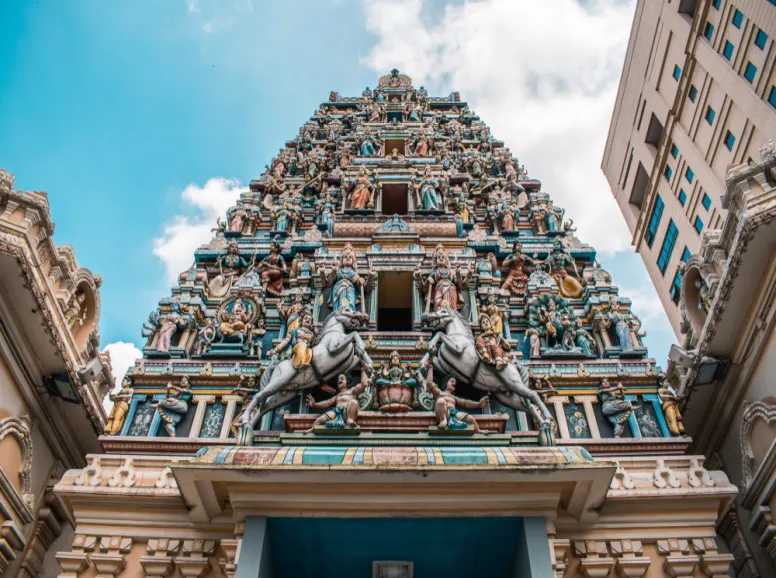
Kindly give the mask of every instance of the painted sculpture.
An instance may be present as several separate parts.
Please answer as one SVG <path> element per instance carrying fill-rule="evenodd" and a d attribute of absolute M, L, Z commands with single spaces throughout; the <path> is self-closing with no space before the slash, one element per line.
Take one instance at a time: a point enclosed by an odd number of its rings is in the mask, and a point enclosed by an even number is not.
<path fill-rule="evenodd" d="M 442 388 L 438 387 L 433 381 L 433 365 L 430 360 L 425 364 L 426 378 L 425 386 L 434 398 L 434 411 L 437 421 L 437 427 L 441 430 L 463 430 L 470 429 L 475 433 L 482 433 L 476 421 L 473 416 L 461 410 L 461 408 L 468 409 L 484 408 L 488 402 L 488 396 L 484 396 L 477 402 L 455 396 L 456 381 L 455 377 L 449 376 L 444 379 Z"/>
<path fill-rule="evenodd" d="M 312 409 L 326 409 L 333 408 L 316 418 L 312 427 L 305 433 L 312 433 L 319 427 L 336 430 L 349 429 L 354 430 L 358 429 L 357 421 L 359 410 L 358 396 L 370 386 L 369 367 L 362 367 L 360 383 L 353 387 L 348 387 L 348 377 L 344 374 L 340 374 L 337 378 L 337 389 L 335 390 L 327 386 L 323 386 L 324 390 L 332 395 L 328 400 L 316 402 L 311 394 L 306 395 L 308 406 Z"/>
<path fill-rule="evenodd" d="M 129 377 L 124 377 L 119 391 L 109 394 L 109 398 L 113 403 L 104 430 L 104 435 L 117 435 L 122 429 L 129 407 L 134 391 L 131 386 L 131 381 Z"/>

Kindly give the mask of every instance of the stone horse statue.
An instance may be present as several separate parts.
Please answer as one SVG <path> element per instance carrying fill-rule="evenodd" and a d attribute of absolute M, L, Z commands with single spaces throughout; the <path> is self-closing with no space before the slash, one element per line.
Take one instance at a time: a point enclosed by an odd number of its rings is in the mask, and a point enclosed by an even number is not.
<path fill-rule="evenodd" d="M 554 418 L 537 393 L 528 386 L 528 373 L 525 367 L 514 364 L 509 365 L 500 371 L 491 366 L 482 363 L 476 352 L 474 336 L 467 322 L 461 315 L 446 308 L 441 308 L 424 316 L 424 323 L 436 332 L 428 344 L 428 351 L 418 366 L 422 368 L 430 357 L 435 371 L 443 375 L 448 374 L 465 383 L 469 383 L 475 388 L 491 394 L 506 406 L 518 410 L 528 411 L 540 426 L 540 445 L 554 445 Z M 425 383 L 425 378 L 421 375 L 420 383 Z"/>
<path fill-rule="evenodd" d="M 252 445 L 254 427 L 261 417 L 273 409 L 281 406 L 295 397 L 299 391 L 319 386 L 334 378 L 341 373 L 347 373 L 359 365 L 364 365 L 371 368 L 373 363 L 365 349 L 365 343 L 356 330 L 363 326 L 366 316 L 347 308 L 338 312 L 334 312 L 325 320 L 312 349 L 312 360 L 309 366 L 296 369 L 291 360 L 278 361 L 276 356 L 262 375 L 260 391 L 253 397 L 243 413 L 239 426 L 238 445 Z"/>

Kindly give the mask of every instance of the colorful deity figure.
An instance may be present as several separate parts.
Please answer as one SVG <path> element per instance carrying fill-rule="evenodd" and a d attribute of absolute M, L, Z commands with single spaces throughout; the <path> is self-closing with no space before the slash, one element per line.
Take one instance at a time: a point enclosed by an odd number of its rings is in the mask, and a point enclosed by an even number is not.
<path fill-rule="evenodd" d="M 497 304 L 497 297 L 495 293 L 492 292 L 487 294 L 486 302 L 480 305 L 479 312 L 480 315 L 489 317 L 491 322 L 491 326 L 494 332 L 500 335 L 503 335 L 504 319 L 505 314 L 502 308 Z"/>
<path fill-rule="evenodd" d="M 556 238 L 553 243 L 553 247 L 552 251 L 545 261 L 550 267 L 550 273 L 557 285 L 561 296 L 568 298 L 577 298 L 582 295 L 584 288 L 574 260 L 567 249 L 563 247 L 560 239 Z"/>
<path fill-rule="evenodd" d="M 252 396 L 256 394 L 260 390 L 256 386 L 256 380 L 254 376 L 245 377 L 241 374 L 238 387 L 231 391 L 231 395 L 240 396 L 240 400 L 241 410 L 230 425 L 230 431 L 234 437 L 238 437 L 239 425 L 245 414 Z M 258 410 L 257 406 L 250 411 L 254 415 Z"/>
<path fill-rule="evenodd" d="M 286 304 L 280 304 L 277 306 L 278 312 L 284 324 L 284 334 L 287 334 L 300 325 L 303 314 L 310 313 L 309 309 L 309 305 L 305 303 L 305 297 L 303 291 L 296 291 L 294 294 L 294 299 L 292 303 Z"/>
<path fill-rule="evenodd" d="M 494 253 L 490 252 L 485 257 L 478 260 L 477 266 L 478 282 L 477 280 L 478 287 L 486 285 L 496 284 L 500 283 L 501 273 L 498 266 L 497 259 Z"/>
<path fill-rule="evenodd" d="M 624 432 L 625 426 L 633 412 L 640 407 L 625 399 L 625 393 L 628 391 L 623 387 L 622 383 L 618 383 L 615 387 L 611 387 L 608 378 L 602 378 L 599 388 L 598 394 L 600 401 L 603 415 L 609 420 L 613 428 L 614 437 L 621 437 Z"/>
<path fill-rule="evenodd" d="M 375 156 L 377 153 L 377 148 L 373 136 L 367 133 L 363 138 L 360 147 L 360 152 L 361 156 Z"/>
<path fill-rule="evenodd" d="M 529 357 L 532 359 L 536 359 L 541 357 L 541 337 L 537 328 L 533 327 L 529 327 L 526 331 L 525 335 L 528 342 L 528 347 Z"/>
<path fill-rule="evenodd" d="M 455 396 L 456 378 L 449 376 L 444 379 L 442 388 L 438 387 L 433 381 L 433 366 L 430 359 L 425 366 L 426 378 L 425 387 L 434 399 L 434 411 L 437 421 L 437 427 L 441 430 L 463 430 L 470 429 L 477 433 L 482 433 L 474 417 L 460 409 L 474 409 L 486 407 L 489 398 L 485 396 L 478 401 L 468 400 Z"/>
<path fill-rule="evenodd" d="M 309 366 L 312 360 L 312 351 L 315 334 L 313 328 L 313 321 L 311 313 L 304 313 L 299 326 L 288 332 L 281 342 L 270 351 L 270 357 L 276 356 L 286 351 L 289 346 L 291 347 L 291 360 L 294 367 L 298 370 Z"/>
<path fill-rule="evenodd" d="M 213 318 L 209 317 L 205 320 L 205 324 L 198 330 L 194 354 L 200 355 L 208 352 L 211 348 L 214 341 L 219 335 L 218 327 L 216 326 Z"/>
<path fill-rule="evenodd" d="M 672 386 L 663 378 L 660 379 L 658 391 L 658 395 L 666 422 L 667 427 L 672 434 L 677 436 L 681 436 L 685 435 L 685 428 L 683 424 L 683 420 L 678 405 L 680 398 L 676 393 Z"/>
<path fill-rule="evenodd" d="M 519 217 L 519 209 L 516 205 L 512 205 L 506 202 L 501 205 L 500 215 L 501 223 L 501 231 L 516 231 Z"/>
<path fill-rule="evenodd" d="M 500 221 L 501 213 L 499 205 L 497 201 L 494 197 L 489 197 L 486 213 L 486 225 L 487 223 L 491 235 L 498 235 L 500 232 Z"/>
<path fill-rule="evenodd" d="M 334 228 L 335 219 L 334 214 L 336 207 L 336 202 L 332 195 L 327 191 L 324 198 L 318 201 L 317 206 L 318 216 L 317 220 L 319 224 L 326 226 L 326 233 L 328 237 L 332 237 Z"/>
<path fill-rule="evenodd" d="M 574 342 L 576 347 L 580 348 L 583 353 L 588 356 L 597 356 L 597 345 L 593 337 L 585 328 L 581 318 L 577 318 L 575 321 L 575 326 L 573 330 Z"/>
<path fill-rule="evenodd" d="M 469 201 L 463 190 L 457 198 L 455 205 L 455 211 L 456 217 L 460 220 L 462 224 L 468 224 L 472 222 L 471 210 L 469 205 Z"/>
<path fill-rule="evenodd" d="M 226 254 L 219 257 L 218 262 L 220 273 L 225 275 L 232 276 L 249 267 L 249 262 L 239 254 L 239 245 L 234 239 L 229 242 Z"/>
<path fill-rule="evenodd" d="M 370 270 L 369 275 L 365 277 L 360 275 L 357 268 L 356 254 L 352 246 L 348 243 L 344 248 L 339 264 L 334 266 L 333 270 L 329 273 L 323 267 L 320 273 L 324 287 L 331 287 L 328 301 L 328 305 L 332 312 L 336 312 L 346 309 L 357 310 L 359 304 L 364 313 L 363 288 L 374 275 L 374 271 Z"/>
<path fill-rule="evenodd" d="M 481 332 L 475 341 L 477 354 L 482 362 L 495 367 L 498 372 L 504 369 L 510 362 L 509 358 L 505 351 L 510 349 L 509 343 L 505 340 L 501 334 L 496 331 L 491 316 L 485 315 L 480 317 L 480 326 Z"/>
<path fill-rule="evenodd" d="M 245 336 L 247 325 L 250 319 L 250 315 L 242 300 L 238 298 L 234 302 L 231 308 L 224 308 L 220 315 L 219 323 L 219 328 L 222 339 L 231 341 L 238 340 L 242 342 Z"/>
<path fill-rule="evenodd" d="M 506 277 L 501 289 L 507 291 L 513 296 L 524 296 L 529 277 L 524 270 L 524 265 L 534 266 L 534 261 L 522 253 L 522 247 L 520 243 L 515 241 L 512 248 L 512 254 L 505 259 L 502 266 L 506 273 Z"/>
<path fill-rule="evenodd" d="M 532 226 L 535 235 L 539 236 L 547 234 L 547 212 L 545 207 L 540 206 L 536 207 L 532 206 L 529 212 L 529 220 Z"/>
<path fill-rule="evenodd" d="M 328 409 L 313 422 L 313 426 L 304 433 L 311 433 L 319 427 L 331 429 L 358 429 L 357 420 L 359 412 L 358 397 L 367 390 L 370 384 L 370 375 L 368 366 L 362 366 L 360 383 L 354 387 L 348 387 L 348 377 L 344 374 L 340 374 L 337 379 L 337 390 L 325 386 L 322 388 L 333 396 L 326 401 L 316 402 L 310 393 L 306 396 L 308 405 L 311 409 Z"/>
<path fill-rule="evenodd" d="M 243 230 L 246 221 L 249 215 L 247 211 L 243 207 L 237 206 L 231 213 L 229 219 L 229 231 L 235 233 L 241 233 Z"/>
<path fill-rule="evenodd" d="M 437 190 L 440 184 L 439 179 L 435 178 L 431 172 L 431 168 L 427 166 L 424 171 L 423 177 L 419 183 L 414 183 L 416 198 L 419 207 L 421 207 L 425 210 L 433 210 L 435 211 L 440 209 L 440 198 Z M 418 181 L 417 177 L 413 177 L 413 181 Z"/>
<path fill-rule="evenodd" d="M 285 205 L 287 213 L 287 217 L 288 225 L 287 229 L 289 234 L 293 236 L 298 236 L 300 233 L 304 225 L 304 216 L 303 207 L 298 192 L 295 190 L 290 194 L 286 200 Z"/>
<path fill-rule="evenodd" d="M 273 222 L 273 231 L 281 233 L 285 233 L 288 231 L 289 213 L 288 203 L 285 200 L 281 203 L 274 203 L 269 213 Z"/>
<path fill-rule="evenodd" d="M 414 156 L 423 157 L 428 155 L 429 151 L 429 143 L 424 133 L 421 132 L 418 136 L 413 151 Z"/>
<path fill-rule="evenodd" d="M 126 375 L 122 381 L 121 388 L 116 392 L 109 394 L 109 398 L 113 403 L 103 433 L 106 435 L 117 435 L 122 429 L 134 392 L 131 386 L 131 379 Z"/>
<path fill-rule="evenodd" d="M 621 352 L 629 352 L 634 350 L 634 342 L 631 330 L 631 326 L 622 311 L 620 311 L 619 304 L 617 296 L 612 295 L 610 298 L 609 310 L 603 319 L 603 326 L 606 330 L 613 326 Z"/>
<path fill-rule="evenodd" d="M 281 247 L 277 236 L 271 243 L 270 250 L 270 254 L 263 258 L 257 267 L 257 271 L 260 275 L 263 291 L 264 294 L 281 295 L 283 291 L 283 278 L 287 270 L 287 265 L 281 253 Z"/>
<path fill-rule="evenodd" d="M 165 389 L 165 398 L 150 404 L 152 408 L 155 407 L 160 418 L 164 428 L 170 437 L 176 437 L 176 426 L 185 416 L 188 410 L 188 402 L 191 396 L 191 393 L 188 376 L 184 376 L 181 380 L 180 385 L 177 386 L 169 381 Z"/>
<path fill-rule="evenodd" d="M 350 183 L 349 205 L 349 209 L 359 210 L 370 209 L 374 208 L 374 204 L 372 199 L 375 186 L 371 181 L 367 173 L 366 168 L 362 166 L 359 170 L 358 176 Z"/>
<path fill-rule="evenodd" d="M 552 232 L 557 232 L 561 231 L 564 212 L 564 210 L 559 208 L 555 208 L 551 199 L 547 203 L 545 211 L 546 217 L 547 231 Z"/>
<path fill-rule="evenodd" d="M 417 380 L 413 377 L 409 367 L 402 363 L 401 358 L 397 350 L 390 353 L 389 361 L 383 364 L 378 372 L 378 376 L 375 382 L 377 389 L 376 403 L 379 410 L 393 412 L 410 411 L 416 398 L 416 390 Z"/>
<path fill-rule="evenodd" d="M 421 289 L 426 295 L 426 312 L 436 311 L 441 308 L 448 308 L 454 310 L 462 309 L 464 303 L 462 292 L 471 277 L 471 272 L 467 268 L 466 273 L 462 274 L 459 263 L 454 268 L 450 266 L 449 258 L 444 248 L 440 243 L 435 250 L 434 269 L 423 279 L 419 268 L 415 270 L 414 274 Z"/>
<path fill-rule="evenodd" d="M 544 328 L 544 332 L 547 339 L 547 346 L 553 348 L 559 348 L 563 345 L 564 327 L 560 314 L 557 310 L 557 306 L 555 300 L 549 300 L 546 306 L 541 306 L 539 310 L 539 320 Z"/>
<path fill-rule="evenodd" d="M 157 317 L 156 344 L 156 350 L 159 352 L 169 352 L 172 345 L 172 339 L 177 330 L 186 326 L 187 320 L 176 312 L 171 312 Z"/>

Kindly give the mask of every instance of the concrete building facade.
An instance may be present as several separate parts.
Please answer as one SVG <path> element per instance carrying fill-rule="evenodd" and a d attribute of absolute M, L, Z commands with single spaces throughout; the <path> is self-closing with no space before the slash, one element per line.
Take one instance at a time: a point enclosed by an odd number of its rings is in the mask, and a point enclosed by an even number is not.
<path fill-rule="evenodd" d="M 644 261 L 677 336 L 681 334 L 680 296 L 682 280 L 681 264 L 700 249 L 703 230 L 720 228 L 727 211 L 721 200 L 727 167 L 759 159 L 758 149 L 776 134 L 776 78 L 774 72 L 776 25 L 776 4 L 770 0 L 678 0 L 642 1 L 638 3 L 604 155 L 602 168 L 633 236 L 632 242 Z"/>

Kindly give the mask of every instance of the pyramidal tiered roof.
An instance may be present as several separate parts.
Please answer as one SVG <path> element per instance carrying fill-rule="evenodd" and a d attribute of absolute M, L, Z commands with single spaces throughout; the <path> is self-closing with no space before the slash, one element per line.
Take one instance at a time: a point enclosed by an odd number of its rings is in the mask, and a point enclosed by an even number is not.
<path fill-rule="evenodd" d="M 504 444 L 553 443 L 594 447 L 619 437 L 654 438 L 654 443 L 675 443 L 683 431 L 674 396 L 645 354 L 640 323 L 606 271 L 597 266 L 594 249 L 578 240 L 565 214 L 457 92 L 435 98 L 394 69 L 357 97 L 344 97 L 333 91 L 218 224 L 213 240 L 196 251 L 194 263 L 145 323 L 143 358 L 129 373 L 108 427 L 105 443 L 138 444 L 151 437 L 179 437 L 176 447 L 259 442 L 276 445 L 290 433 L 307 440 L 340 435 L 360 436 L 408 433 L 479 438 L 482 429 Z M 542 434 L 542 423 L 552 428 L 554 435 Z"/>

